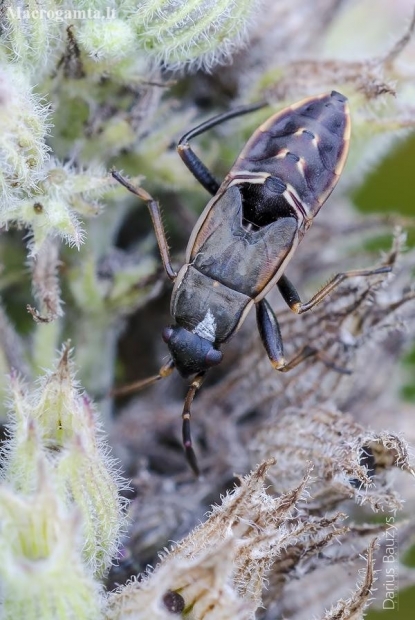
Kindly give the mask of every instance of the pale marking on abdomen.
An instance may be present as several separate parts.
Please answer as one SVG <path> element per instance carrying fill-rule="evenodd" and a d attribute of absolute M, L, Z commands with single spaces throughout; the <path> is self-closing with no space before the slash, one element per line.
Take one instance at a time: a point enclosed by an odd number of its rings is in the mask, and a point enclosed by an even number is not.
<path fill-rule="evenodd" d="M 214 316 L 209 307 L 204 318 L 193 330 L 193 333 L 211 342 L 215 342 L 216 336 L 217 325 Z"/>

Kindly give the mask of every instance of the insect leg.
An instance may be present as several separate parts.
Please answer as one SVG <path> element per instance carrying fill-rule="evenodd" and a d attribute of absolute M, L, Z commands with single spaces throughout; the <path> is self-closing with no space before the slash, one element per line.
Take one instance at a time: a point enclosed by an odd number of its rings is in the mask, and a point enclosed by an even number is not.
<path fill-rule="evenodd" d="M 353 270 L 337 274 L 319 291 L 307 302 L 302 302 L 298 293 L 293 285 L 284 274 L 276 284 L 284 300 L 291 309 L 299 315 L 311 309 L 319 303 L 339 285 L 348 278 L 359 277 L 366 277 L 379 274 L 388 273 L 392 270 L 391 266 L 383 266 L 378 268 L 357 270 Z"/>
<path fill-rule="evenodd" d="M 343 374 L 350 374 L 349 370 L 338 367 L 328 356 L 309 345 L 304 346 L 289 362 L 285 361 L 283 350 L 283 344 L 279 326 L 274 313 L 269 303 L 264 299 L 256 304 L 257 320 L 258 327 L 261 338 L 269 358 L 274 368 L 279 371 L 284 372 L 288 372 L 307 359 L 314 356 L 334 370 Z"/>
<path fill-rule="evenodd" d="M 206 373 L 204 372 L 197 375 L 196 376 L 189 387 L 184 404 L 182 415 L 182 431 L 183 445 L 185 452 L 186 458 L 191 468 L 197 477 L 201 474 L 198 467 L 197 460 L 192 444 L 190 422 L 191 414 L 190 409 L 196 393 L 202 384 Z"/>
<path fill-rule="evenodd" d="M 151 195 L 142 188 L 134 186 L 123 177 L 114 168 L 111 171 L 112 176 L 123 186 L 146 203 L 151 217 L 160 253 L 164 268 L 168 277 L 173 281 L 176 279 L 177 274 L 172 266 L 170 257 L 169 248 L 163 224 L 159 205 L 157 201 L 153 199 Z"/>
<path fill-rule="evenodd" d="M 269 303 L 264 298 L 255 305 L 256 311 L 258 329 L 260 334 L 261 339 L 271 363 L 275 369 L 279 370 L 285 366 L 285 362 L 283 348 L 283 344 L 280 329 L 275 315 Z"/>
<path fill-rule="evenodd" d="M 318 350 L 308 345 L 305 345 L 292 359 L 281 368 L 277 369 L 283 372 L 288 372 L 307 359 L 314 356 L 317 356 Z"/>
<path fill-rule="evenodd" d="M 142 380 L 137 381 L 122 387 L 113 389 L 111 392 L 111 396 L 120 396 L 140 391 L 145 388 L 170 375 L 173 371 L 175 367 L 173 360 L 169 360 L 166 364 L 161 367 L 158 374 L 147 378 Z"/>
<path fill-rule="evenodd" d="M 206 190 L 212 195 L 216 194 L 220 185 L 208 169 L 190 147 L 189 140 L 220 124 L 225 121 L 257 110 L 268 105 L 265 101 L 263 103 L 242 106 L 228 112 L 220 114 L 202 123 L 185 134 L 179 141 L 177 147 L 178 153 L 187 167 L 193 175 Z"/>
<path fill-rule="evenodd" d="M 306 344 L 286 365 L 281 368 L 277 368 L 280 372 L 288 372 L 307 359 L 314 357 L 326 365 L 325 366 L 341 374 L 350 375 L 351 371 L 346 368 L 338 366 L 326 353 Z"/>

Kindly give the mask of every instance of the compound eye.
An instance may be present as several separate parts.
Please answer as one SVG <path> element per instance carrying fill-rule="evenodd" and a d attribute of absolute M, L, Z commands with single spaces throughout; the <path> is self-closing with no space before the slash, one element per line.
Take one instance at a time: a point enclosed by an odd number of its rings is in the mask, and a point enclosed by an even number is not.
<path fill-rule="evenodd" d="M 211 348 L 208 352 L 205 357 L 205 361 L 208 366 L 213 366 L 217 365 L 222 361 L 223 357 L 223 353 L 221 351 Z"/>
<path fill-rule="evenodd" d="M 167 327 L 163 329 L 162 333 L 162 337 L 163 341 L 167 344 L 170 340 L 173 334 L 173 330 L 171 327 Z"/>

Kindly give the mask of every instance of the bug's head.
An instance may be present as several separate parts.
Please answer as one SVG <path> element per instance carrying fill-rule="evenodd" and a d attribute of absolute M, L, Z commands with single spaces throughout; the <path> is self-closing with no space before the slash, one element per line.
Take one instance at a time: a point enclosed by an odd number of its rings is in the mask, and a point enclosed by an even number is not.
<path fill-rule="evenodd" d="M 210 368 L 219 364 L 222 360 L 223 356 L 222 352 L 217 349 L 212 342 L 182 327 L 176 325 L 163 328 L 162 337 L 170 351 L 174 364 L 181 376 L 186 377 L 198 373 L 206 371 Z"/>

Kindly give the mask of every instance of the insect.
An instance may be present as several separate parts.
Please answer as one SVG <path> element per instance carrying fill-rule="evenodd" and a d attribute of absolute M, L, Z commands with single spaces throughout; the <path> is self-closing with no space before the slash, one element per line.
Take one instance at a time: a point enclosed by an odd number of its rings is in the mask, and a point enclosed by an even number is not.
<path fill-rule="evenodd" d="M 139 389 L 169 375 L 176 369 L 185 378 L 193 376 L 185 400 L 182 416 L 183 445 L 188 462 L 197 476 L 199 471 L 190 433 L 191 404 L 209 369 L 222 361 L 223 354 L 220 347 L 232 337 L 242 324 L 251 308 L 255 307 L 259 333 L 269 359 L 276 370 L 286 372 L 317 351 L 307 346 L 288 362 L 284 358 L 282 339 L 276 316 L 266 298 L 267 293 L 276 285 L 289 307 L 299 314 L 311 309 L 323 299 L 346 278 L 378 274 L 391 270 L 387 267 L 339 273 L 307 302 L 303 303 L 294 287 L 284 274 L 287 265 L 314 218 L 336 185 L 346 161 L 350 136 L 350 117 L 346 97 L 335 91 L 303 100 L 273 115 L 254 132 L 220 185 L 190 147 L 189 140 L 224 121 L 261 108 L 266 104 L 245 106 L 212 118 L 185 134 L 179 141 L 177 149 L 185 164 L 200 183 L 212 196 L 194 228 L 187 246 L 185 262 L 177 274 L 172 265 L 158 203 L 142 187 L 134 187 L 116 171 L 112 171 L 113 177 L 148 205 L 165 271 L 174 284 L 171 300 L 171 312 L 176 324 L 164 328 L 162 336 L 170 352 L 170 359 L 155 376 L 126 388 Z"/>

